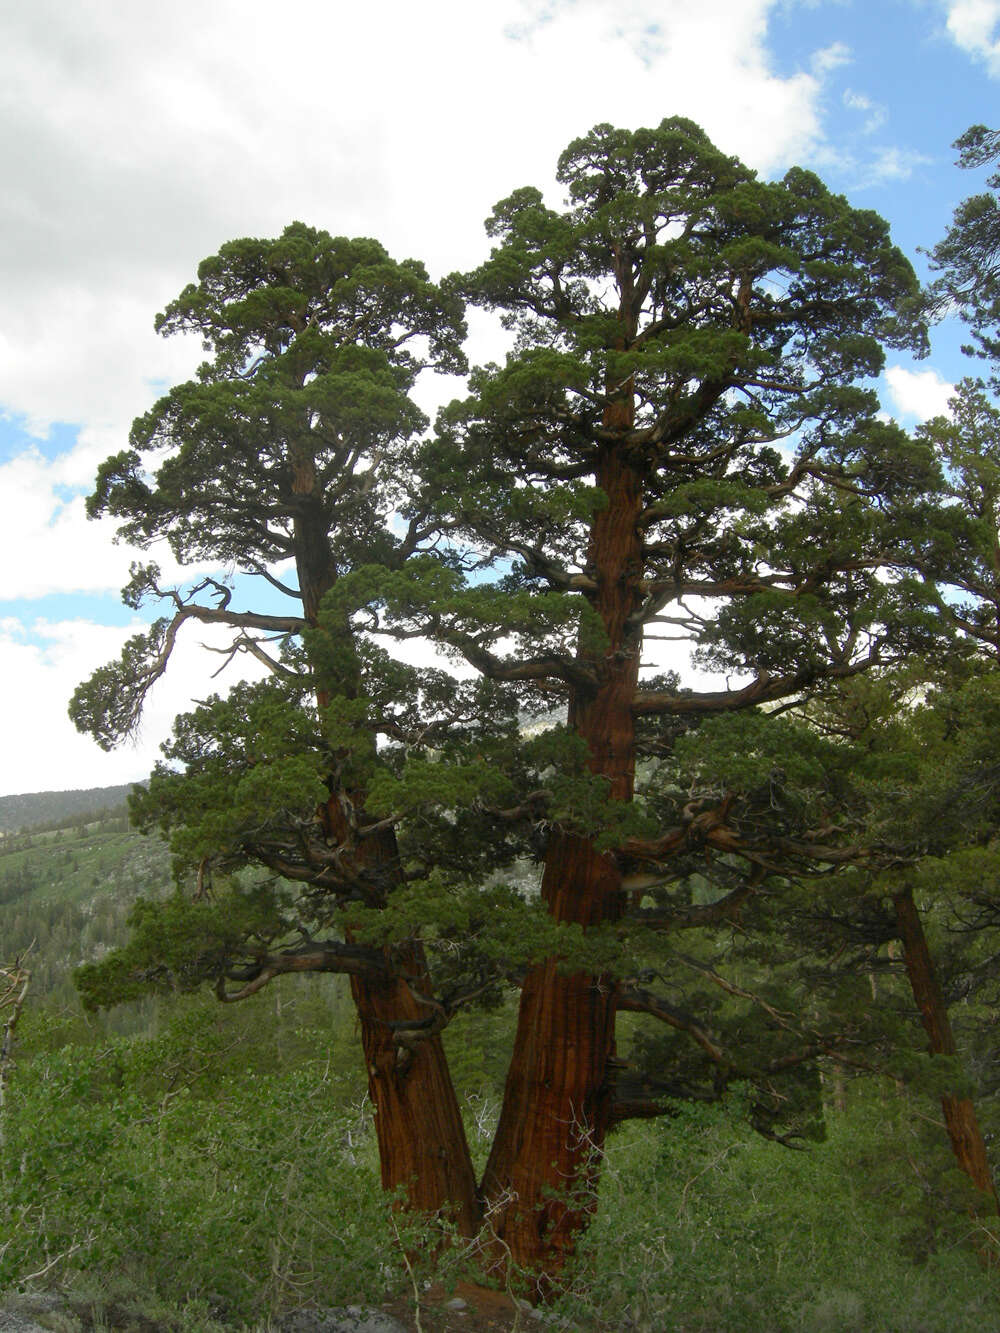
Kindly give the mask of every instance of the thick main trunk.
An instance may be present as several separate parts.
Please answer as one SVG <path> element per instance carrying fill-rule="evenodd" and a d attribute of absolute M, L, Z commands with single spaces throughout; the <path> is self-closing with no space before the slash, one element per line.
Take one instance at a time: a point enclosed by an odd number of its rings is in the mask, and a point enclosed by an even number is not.
<path fill-rule="evenodd" d="M 585 972 L 562 973 L 555 958 L 530 971 L 523 985 L 516 1036 L 498 1128 L 483 1180 L 487 1227 L 498 1268 L 534 1275 L 536 1294 L 541 1295 L 562 1270 L 592 1212 L 600 1152 L 609 1126 L 612 1090 L 608 1081 L 609 1061 L 614 1052 L 615 988 L 608 980 Z M 605 897 L 618 898 L 618 878 L 612 866 L 582 837 L 556 834 L 547 859 L 543 890 L 552 905 L 552 895 L 570 883 L 590 905 L 589 921 L 600 920 L 608 908 Z"/>
<path fill-rule="evenodd" d="M 498 1266 L 530 1274 L 538 1295 L 557 1281 L 592 1213 L 600 1156 L 610 1123 L 613 1088 L 608 1077 L 615 1051 L 616 986 L 611 978 L 579 971 L 566 974 L 554 958 L 530 971 L 523 986 L 516 1037 L 496 1138 L 483 1180 L 486 1213 Z M 629 619 L 635 608 L 641 565 L 637 523 L 641 500 L 640 481 L 618 447 L 604 447 L 596 477 L 609 502 L 594 517 L 588 564 L 598 586 L 594 604 L 607 634 L 607 643 L 597 655 L 581 644 L 581 654 L 599 681 L 596 690 L 570 699 L 568 723 L 587 743 L 589 771 L 607 779 L 611 800 L 630 801 L 634 786 L 635 740 L 632 706 L 638 674 L 640 638 Z M 547 852 L 541 892 L 555 921 L 591 927 L 618 919 L 622 910 L 621 878 L 614 856 L 599 852 L 590 838 L 561 830 L 553 835 Z"/>
<path fill-rule="evenodd" d="M 418 942 L 394 952 L 396 975 L 383 984 L 373 984 L 352 976 L 351 987 L 359 1018 L 370 1096 L 373 1103 L 383 1189 L 400 1193 L 408 1208 L 421 1214 L 438 1216 L 454 1225 L 462 1236 L 471 1237 L 478 1229 L 480 1210 L 469 1149 L 441 1038 L 436 1032 L 407 1044 L 399 1038 L 408 1034 L 395 1024 L 424 1020 L 429 1012 L 416 998 L 426 977 L 426 963 Z"/>
<path fill-rule="evenodd" d="M 909 888 L 905 888 L 893 897 L 908 977 L 933 1054 L 954 1056 L 957 1050 L 947 1011 L 940 989 L 920 917 Z M 1000 1211 L 997 1194 L 972 1099 L 945 1093 L 941 1100 L 945 1122 L 954 1155 L 959 1166 L 983 1194 L 985 1209 L 992 1213 Z"/>

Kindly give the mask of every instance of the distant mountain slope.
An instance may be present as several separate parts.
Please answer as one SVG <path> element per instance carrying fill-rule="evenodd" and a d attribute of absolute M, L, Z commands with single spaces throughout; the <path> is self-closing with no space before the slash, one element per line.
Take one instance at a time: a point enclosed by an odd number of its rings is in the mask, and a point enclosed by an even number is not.
<path fill-rule="evenodd" d="M 0 965 L 28 951 L 34 997 L 50 997 L 76 1011 L 71 969 L 125 942 L 128 935 L 127 917 L 137 897 L 162 897 L 171 891 L 171 858 L 166 844 L 156 836 L 146 837 L 131 829 L 120 800 L 127 788 L 96 789 L 98 800 L 106 805 L 113 795 L 119 797 L 118 809 L 92 820 L 89 810 L 68 816 L 66 827 L 41 832 L 37 824 L 28 832 L 8 833 L 0 838 Z"/>
<path fill-rule="evenodd" d="M 61 820 L 69 817 L 117 808 L 124 805 L 133 784 L 66 791 L 53 791 L 4 796 L 0 797 L 0 832 L 14 832 Z"/>

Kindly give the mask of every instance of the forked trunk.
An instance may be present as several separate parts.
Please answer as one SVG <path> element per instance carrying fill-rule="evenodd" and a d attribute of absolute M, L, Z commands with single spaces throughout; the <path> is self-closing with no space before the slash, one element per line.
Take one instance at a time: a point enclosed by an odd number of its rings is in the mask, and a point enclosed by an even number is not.
<path fill-rule="evenodd" d="M 914 998 L 918 1006 L 932 1053 L 951 1056 L 956 1054 L 956 1046 L 946 1007 L 941 994 L 927 942 L 911 890 L 907 887 L 893 897 L 904 954 L 904 959 Z M 983 1138 L 971 1099 L 946 1092 L 941 1100 L 946 1127 L 956 1161 L 983 1196 L 983 1211 L 997 1214 L 1000 1208 Z"/>

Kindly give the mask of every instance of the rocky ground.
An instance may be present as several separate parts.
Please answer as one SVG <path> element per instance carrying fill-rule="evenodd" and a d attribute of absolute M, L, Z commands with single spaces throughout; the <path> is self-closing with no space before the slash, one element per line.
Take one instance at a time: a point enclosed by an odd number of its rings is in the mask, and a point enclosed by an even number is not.
<path fill-rule="evenodd" d="M 402 1297 L 382 1308 L 362 1307 L 299 1311 L 260 1326 L 260 1333 L 350 1333 L 529 1333 L 534 1329 L 559 1329 L 572 1333 L 570 1326 L 516 1301 L 507 1294 L 461 1282 L 454 1290 L 433 1289 L 421 1295 L 419 1309 L 412 1298 Z M 0 1333 L 177 1333 L 174 1325 L 121 1306 L 96 1304 L 64 1294 L 43 1293 L 9 1297 L 0 1308 Z M 215 1325 L 212 1333 L 219 1333 L 220 1325 Z"/>

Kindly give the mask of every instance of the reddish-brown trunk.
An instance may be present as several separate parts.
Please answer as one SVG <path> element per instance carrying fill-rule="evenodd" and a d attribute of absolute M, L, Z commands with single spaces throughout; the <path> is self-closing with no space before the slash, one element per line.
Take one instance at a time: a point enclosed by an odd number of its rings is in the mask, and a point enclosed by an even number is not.
<path fill-rule="evenodd" d="M 911 890 L 907 887 L 893 897 L 908 977 L 933 1054 L 955 1056 L 957 1050 L 946 1007 L 941 994 L 927 941 Z M 1000 1207 L 982 1136 L 972 1100 L 947 1093 L 942 1096 L 942 1109 L 953 1152 L 959 1166 L 983 1194 L 985 1208 L 991 1212 L 1000 1212 Z"/>
<path fill-rule="evenodd" d="M 494 1234 L 497 1265 L 533 1274 L 536 1293 L 556 1283 L 592 1211 L 600 1155 L 609 1125 L 613 1089 L 608 1078 L 615 1047 L 616 986 L 610 978 L 583 972 L 563 973 L 556 958 L 530 971 L 523 987 L 515 1042 L 498 1130 L 483 1182 L 487 1222 Z M 638 674 L 640 637 L 628 621 L 636 605 L 641 562 L 637 522 L 641 504 L 640 480 L 619 447 L 603 446 L 596 479 L 609 501 L 594 517 L 588 565 L 598 586 L 595 603 L 609 641 L 598 654 L 581 643 L 581 657 L 596 675 L 597 689 L 576 693 L 569 703 L 568 723 L 587 741 L 590 771 L 607 779 L 612 800 L 629 801 L 634 791 L 635 743 L 632 703 Z M 555 920 L 590 927 L 619 918 L 622 910 L 621 877 L 614 856 L 598 852 L 588 837 L 557 831 L 549 843 L 542 886 L 543 896 Z M 610 425 L 629 427 L 631 407 L 608 415 Z"/>
<path fill-rule="evenodd" d="M 432 992 L 421 942 L 412 940 L 388 952 L 392 972 L 387 980 L 372 981 L 352 975 L 351 988 L 358 1015 L 370 1096 L 374 1110 L 383 1189 L 399 1194 L 411 1210 L 448 1220 L 466 1237 L 476 1234 L 480 1212 L 475 1176 L 462 1118 L 440 1034 L 410 1026 L 433 1017 L 435 1009 L 420 1000 Z M 389 827 L 355 840 L 350 859 L 387 893 L 399 879 L 399 859 L 394 832 Z M 331 834 L 346 848 L 353 837 L 339 796 L 332 796 L 323 815 Z M 354 810 L 360 806 L 360 793 L 352 793 Z"/>
<path fill-rule="evenodd" d="M 610 1120 L 611 1094 L 607 1073 L 614 1050 L 615 992 L 609 981 L 585 972 L 561 973 L 555 958 L 529 972 L 522 990 L 518 1024 L 498 1129 L 483 1181 L 487 1225 L 498 1267 L 536 1275 L 535 1290 L 539 1296 L 562 1270 L 591 1214 L 601 1151 Z M 587 839 L 559 833 L 547 859 L 543 890 L 550 902 L 569 882 L 590 902 L 589 922 L 601 919 L 602 899 L 618 897 L 618 877 L 608 859 L 598 856 Z"/>
<path fill-rule="evenodd" d="M 372 982 L 352 975 L 351 982 L 375 1119 L 383 1188 L 402 1197 L 413 1211 L 440 1216 L 455 1225 L 462 1235 L 473 1236 L 478 1226 L 479 1208 L 475 1177 L 461 1114 L 440 1036 L 436 1033 L 417 1037 L 413 1029 L 396 1026 L 425 1020 L 435 1011 L 417 998 L 431 993 L 425 955 L 419 941 L 412 941 L 391 953 L 392 973 L 389 979 Z M 315 626 L 323 596 L 335 583 L 336 571 L 330 552 L 328 524 L 311 455 L 292 458 L 292 491 L 300 498 L 294 526 L 297 571 L 305 618 Z M 364 792 L 352 792 L 345 802 L 336 791 L 320 814 L 329 836 L 347 850 L 356 867 L 367 874 L 378 894 L 384 897 L 401 879 L 395 833 L 388 828 L 361 838 L 346 814 L 350 809 L 354 820 L 363 818 Z M 321 713 L 331 698 L 324 682 L 319 682 L 315 697 Z M 349 694 L 355 693 L 359 681 L 340 679 L 337 686 Z M 341 627 L 346 642 L 350 642 L 350 625 Z"/>
<path fill-rule="evenodd" d="M 455 1225 L 461 1235 L 471 1237 L 478 1230 L 480 1209 L 466 1136 L 440 1035 L 428 1035 L 409 1045 L 402 1043 L 396 1023 L 427 1019 L 429 1010 L 415 998 L 426 986 L 426 968 L 422 947 L 416 942 L 393 953 L 397 975 L 377 986 L 355 976 L 350 981 L 360 1023 L 369 1092 L 374 1108 L 383 1189 L 391 1192 L 400 1191 L 408 1207 L 418 1213 L 439 1216 Z"/>

